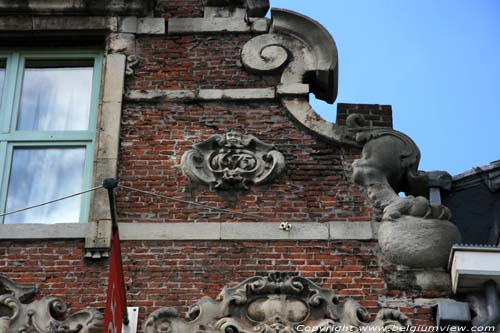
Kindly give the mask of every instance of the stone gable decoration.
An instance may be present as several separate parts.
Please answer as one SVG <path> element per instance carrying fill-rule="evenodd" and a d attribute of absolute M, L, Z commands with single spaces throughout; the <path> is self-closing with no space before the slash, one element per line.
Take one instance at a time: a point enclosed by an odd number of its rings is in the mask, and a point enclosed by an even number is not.
<path fill-rule="evenodd" d="M 267 183 L 281 175 L 285 168 L 285 157 L 271 145 L 264 143 L 252 135 L 244 135 L 234 131 L 222 135 L 215 135 L 203 142 L 193 145 L 193 149 L 185 153 L 182 158 L 181 167 L 185 175 L 194 183 L 202 183 L 210 185 L 214 190 L 248 190 L 251 185 Z"/>
<path fill-rule="evenodd" d="M 451 217 L 449 209 L 441 204 L 430 204 L 428 197 L 429 178 L 432 173 L 419 171 L 420 151 L 412 139 L 405 134 L 389 128 L 366 126 L 362 115 L 353 114 L 349 117 L 345 126 L 326 121 L 313 110 L 308 99 L 309 93 L 314 93 L 316 97 L 329 103 L 333 103 L 337 97 L 338 75 L 338 60 L 337 49 L 333 38 L 319 23 L 298 13 L 286 10 L 273 8 L 271 12 L 272 20 L 269 32 L 252 38 L 244 45 L 241 55 L 242 63 L 247 71 L 262 74 L 282 73 L 280 83 L 276 88 L 279 99 L 287 113 L 303 128 L 320 139 L 335 145 L 346 145 L 362 148 L 361 158 L 355 161 L 352 166 L 354 182 L 363 187 L 374 206 L 383 210 L 382 224 L 379 231 L 379 242 L 383 254 L 390 262 L 416 268 L 429 267 L 445 267 L 452 245 L 460 241 L 460 234 L 457 227 L 449 221 Z M 404 192 L 408 195 L 404 198 L 399 197 L 399 192 Z"/>
<path fill-rule="evenodd" d="M 241 54 L 242 64 L 247 71 L 258 74 L 281 74 L 280 83 L 275 88 L 280 101 L 291 118 L 300 126 L 312 134 L 325 140 L 337 144 L 342 144 L 346 143 L 355 144 L 346 137 L 346 131 L 344 127 L 325 120 L 316 113 L 309 103 L 309 93 L 313 93 L 317 98 L 331 104 L 336 100 L 338 89 L 338 52 L 334 39 L 326 29 L 317 22 L 299 13 L 284 9 L 272 8 L 271 13 L 272 20 L 268 33 L 259 35 L 249 40 L 243 47 Z"/>
<path fill-rule="evenodd" d="M 176 310 L 172 308 L 162 308 L 152 313 L 147 319 L 144 325 L 144 333 L 158 333 L 162 332 L 177 333 L 217 333 L 291 333 L 310 330 L 315 327 L 318 332 L 335 332 L 334 327 L 342 326 L 350 328 L 350 332 L 357 332 L 362 326 L 371 326 L 381 331 L 385 329 L 397 329 L 403 326 L 407 327 L 411 325 L 409 318 L 398 311 L 385 309 L 381 310 L 377 315 L 375 321 L 370 322 L 370 316 L 367 310 L 350 298 L 341 305 L 333 291 L 321 288 L 308 279 L 286 273 L 272 273 L 267 276 L 254 276 L 233 287 L 225 287 L 215 300 L 206 297 L 190 308 L 187 316 L 191 321 L 180 319 Z"/>
<path fill-rule="evenodd" d="M 0 275 L 0 333 L 99 333 L 103 332 L 103 318 L 101 312 L 90 310 L 82 310 L 73 314 L 69 314 L 66 304 L 62 301 L 54 297 L 45 297 L 39 300 L 34 300 L 36 293 L 35 288 L 26 288 L 18 286 L 11 280 Z"/>
<path fill-rule="evenodd" d="M 352 165 L 354 182 L 364 187 L 369 198 L 375 207 L 383 209 L 382 223 L 379 230 L 379 242 L 382 252 L 387 259 L 394 263 L 418 268 L 425 267 L 443 267 L 447 264 L 450 250 L 453 244 L 461 242 L 461 235 L 456 226 L 450 222 L 451 214 L 450 210 L 442 204 L 430 204 L 427 195 L 430 173 L 417 170 L 420 159 L 420 151 L 412 139 L 403 133 L 388 128 L 366 127 L 362 116 L 354 114 L 347 118 L 347 127 L 351 132 L 354 140 L 362 146 L 361 158 L 354 161 Z M 405 192 L 407 197 L 399 197 L 398 192 Z"/>

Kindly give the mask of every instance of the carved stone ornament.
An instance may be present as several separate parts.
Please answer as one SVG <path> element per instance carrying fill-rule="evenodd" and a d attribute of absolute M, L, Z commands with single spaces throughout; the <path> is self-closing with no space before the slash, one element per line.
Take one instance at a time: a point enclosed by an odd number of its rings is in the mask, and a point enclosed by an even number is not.
<path fill-rule="evenodd" d="M 323 120 L 312 108 L 308 101 L 309 92 L 314 93 L 316 97 L 332 104 L 337 96 L 338 55 L 334 40 L 327 30 L 314 20 L 295 12 L 272 8 L 272 23 L 268 33 L 256 36 L 244 45 L 241 56 L 243 65 L 248 71 L 261 74 L 270 74 L 281 73 L 280 83 L 276 88 L 280 101 L 291 117 L 303 128 L 322 140 L 337 145 L 348 145 L 362 148 L 362 157 L 353 163 L 353 178 L 355 182 L 365 188 L 374 206 L 383 209 L 383 222 L 379 231 L 379 242 L 383 254 L 391 262 L 412 267 L 445 267 L 452 244 L 460 241 L 460 232 L 449 220 L 451 215 L 449 209 L 441 205 L 431 205 L 426 197 L 429 183 L 428 173 L 418 171 L 420 153 L 417 146 L 407 135 L 391 129 L 365 126 L 363 118 L 358 115 L 351 115 L 347 121 L 347 126 L 343 126 Z M 408 195 L 404 198 L 399 197 L 399 192 L 404 192 Z"/>
<path fill-rule="evenodd" d="M 392 262 L 412 267 L 444 267 L 447 263 L 450 250 L 453 244 L 460 242 L 461 237 L 457 227 L 449 221 L 452 215 L 448 208 L 440 204 L 431 204 L 426 197 L 429 180 L 429 174 L 418 170 L 418 166 L 420 159 L 420 152 L 413 140 L 403 133 L 387 128 L 365 127 L 362 116 L 354 114 L 348 117 L 347 122 L 348 127 L 354 140 L 363 145 L 361 158 L 353 162 L 353 180 L 366 189 L 369 198 L 376 207 L 383 209 L 383 222 L 379 230 L 379 242 L 383 255 Z M 404 197 L 398 196 L 399 192 L 404 192 L 408 195 Z"/>
<path fill-rule="evenodd" d="M 45 297 L 39 300 L 34 300 L 36 293 L 35 288 L 26 288 L 17 286 L 13 281 L 0 275 L 0 333 L 101 333 L 103 330 L 103 317 L 101 313 L 97 311 L 87 310 L 82 310 L 72 314 L 68 314 L 68 310 L 64 302 L 54 297 Z"/>
<path fill-rule="evenodd" d="M 135 55 L 131 54 L 133 55 L 128 55 L 126 59 L 126 65 L 125 74 L 129 76 L 134 75 L 134 70 L 137 66 L 139 63 L 139 58 Z"/>
<path fill-rule="evenodd" d="M 242 49 L 241 58 L 245 69 L 250 72 L 260 74 L 281 74 L 280 84 L 275 88 L 282 104 L 289 114 L 299 125 L 307 130 L 312 134 L 334 144 L 345 143 L 357 145 L 347 137 L 345 127 L 325 120 L 315 112 L 309 103 L 309 93 L 313 93 L 318 98 L 331 104 L 336 100 L 338 88 L 338 54 L 335 41 L 326 29 L 317 22 L 301 14 L 288 10 L 272 8 L 271 13 L 272 18 L 269 33 L 256 36 L 247 42 Z"/>
<path fill-rule="evenodd" d="M 214 188 L 227 190 L 236 189 L 248 189 L 250 185 L 266 183 L 278 177 L 285 170 L 285 161 L 283 155 L 272 146 L 263 142 L 251 135 L 244 135 L 232 131 L 222 135 L 215 135 L 203 142 L 194 145 L 192 150 L 185 153 L 182 158 L 181 165 L 183 172 L 192 182 L 208 184 Z"/>
<path fill-rule="evenodd" d="M 359 332 L 359 328 L 363 326 L 373 326 L 379 329 L 372 332 L 381 331 L 388 328 L 396 330 L 401 327 L 411 325 L 409 318 L 397 311 L 391 310 L 381 310 L 376 317 L 376 321 L 371 322 L 368 311 L 352 299 L 340 304 L 333 291 L 321 288 L 308 279 L 283 273 L 273 273 L 268 276 L 262 277 L 258 276 L 250 278 L 233 287 L 225 287 L 215 300 L 208 297 L 204 298 L 190 309 L 187 315 L 190 321 L 180 319 L 176 310 L 172 308 L 161 308 L 150 315 L 144 325 L 144 333 L 216 333 L 291 333 L 305 331 L 310 331 L 314 327 L 319 332 L 335 332 L 334 328 L 340 326 L 350 328 L 349 332 Z"/>

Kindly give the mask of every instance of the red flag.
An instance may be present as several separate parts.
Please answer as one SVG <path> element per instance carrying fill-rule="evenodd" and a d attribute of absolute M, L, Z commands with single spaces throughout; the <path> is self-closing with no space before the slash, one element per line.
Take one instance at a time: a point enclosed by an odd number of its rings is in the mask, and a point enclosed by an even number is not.
<path fill-rule="evenodd" d="M 126 298 L 121 254 L 119 234 L 118 229 L 113 231 L 113 240 L 110 265 L 109 277 L 107 294 L 106 307 L 104 317 L 104 333 L 122 333 L 122 325 L 124 316 L 126 312 Z"/>

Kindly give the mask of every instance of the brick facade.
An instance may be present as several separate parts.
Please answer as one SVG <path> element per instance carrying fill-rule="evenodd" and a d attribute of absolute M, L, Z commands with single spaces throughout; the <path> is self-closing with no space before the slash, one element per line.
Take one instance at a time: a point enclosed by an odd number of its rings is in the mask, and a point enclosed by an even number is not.
<path fill-rule="evenodd" d="M 411 300 L 415 298 L 447 297 L 447 292 L 409 290 L 405 291 L 388 289 L 384 277 L 384 269 L 395 269 L 382 261 L 375 241 L 245 241 L 241 242 L 223 241 L 122 241 L 122 251 L 129 305 L 140 307 L 140 315 L 142 319 L 159 307 L 172 306 L 183 312 L 204 296 L 216 297 L 225 285 L 257 275 L 264 275 L 271 271 L 294 272 L 311 279 L 323 287 L 334 289 L 341 301 L 351 296 L 374 315 L 380 310 L 380 297 L 407 299 L 408 306 L 396 307 L 402 312 L 409 315 L 415 325 L 432 324 L 432 308 L 414 306 Z M 104 290 L 107 278 L 108 260 L 95 261 L 82 259 L 82 242 L 39 241 L 35 242 L 2 242 L 2 273 L 24 285 L 38 285 L 40 295 L 53 295 L 63 298 L 73 311 L 89 307 L 103 308 L 105 300 Z"/>
<path fill-rule="evenodd" d="M 233 103 L 166 103 L 159 105 L 140 105 L 127 103 L 124 110 L 121 142 L 120 179 L 124 185 L 161 192 L 180 199 L 198 201 L 221 207 L 231 207 L 244 212 L 261 214 L 267 221 L 314 221 L 318 222 L 335 221 L 370 221 L 375 219 L 375 213 L 366 203 L 366 199 L 350 179 L 348 168 L 361 151 L 337 147 L 321 142 L 298 129 L 278 104 L 269 102 Z M 232 129 L 255 135 L 265 142 L 274 144 L 278 150 L 284 154 L 287 165 L 286 175 L 272 184 L 254 187 L 247 193 L 239 193 L 237 198 L 231 193 L 217 193 L 205 187 L 191 187 L 178 168 L 182 154 L 191 148 L 192 144 L 200 142 L 212 135 L 225 132 Z M 244 216 L 202 211 L 174 202 L 163 202 L 132 193 L 119 198 L 119 211 L 123 221 L 138 222 L 142 221 L 155 222 L 197 222 L 201 221 L 220 222 L 249 219 Z"/>
<path fill-rule="evenodd" d="M 246 101 L 173 101 L 161 100 L 137 101 L 124 99 L 122 110 L 118 175 L 122 185 L 164 194 L 176 198 L 263 216 L 260 222 L 247 216 L 205 210 L 189 205 L 122 190 L 118 191 L 118 215 L 120 223 L 251 222 L 259 223 L 280 222 L 378 222 L 382 214 L 369 204 L 367 196 L 351 179 L 351 164 L 360 155 L 360 148 L 334 145 L 324 142 L 301 129 L 289 116 L 278 100 Z M 404 299 L 407 305 L 397 307 L 410 316 L 414 324 L 429 324 L 434 322 L 430 306 L 417 306 L 412 302 L 416 298 L 448 297 L 448 292 L 415 288 L 388 289 L 385 272 L 401 269 L 385 262 L 375 240 L 303 241 L 122 241 L 122 250 L 129 304 L 140 307 L 141 320 L 159 307 L 173 306 L 182 312 L 206 294 L 214 298 L 225 285 L 272 271 L 292 271 L 336 292 L 340 298 L 353 297 L 374 315 L 381 307 L 380 298 Z M 259 75 L 250 73 L 243 68 L 240 59 L 241 48 L 254 34 L 221 33 L 212 35 L 136 35 L 136 47 L 140 61 L 132 76 L 126 79 L 125 90 L 147 90 L 261 88 L 277 86 L 280 75 Z M 24 285 L 38 285 L 40 295 L 54 295 L 66 300 L 72 311 L 87 307 L 103 308 L 109 259 L 84 259 L 83 240 L 20 240 L 16 241 L 0 241 L 0 273 Z M 240 193 L 216 192 L 203 185 L 192 186 L 179 168 L 181 157 L 194 144 L 231 129 L 256 136 L 266 143 L 272 144 L 285 156 L 287 168 L 285 174 L 271 184 L 252 187 L 249 191 Z M 337 124 L 344 125 L 348 114 L 361 113 L 374 126 L 393 127 L 391 106 L 348 104 L 337 104 Z M 158 17 L 202 17 L 203 9 L 202 0 L 159 1 L 154 14 Z"/>

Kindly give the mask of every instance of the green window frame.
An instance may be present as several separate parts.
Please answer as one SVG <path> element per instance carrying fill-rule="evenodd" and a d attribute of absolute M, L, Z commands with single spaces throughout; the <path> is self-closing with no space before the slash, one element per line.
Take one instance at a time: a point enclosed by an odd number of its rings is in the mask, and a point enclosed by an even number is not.
<path fill-rule="evenodd" d="M 0 98 L 0 212 L 5 213 L 7 202 L 8 188 L 13 156 L 14 148 L 68 148 L 72 147 L 85 148 L 83 174 L 82 190 L 90 188 L 92 183 L 92 179 L 99 101 L 103 56 L 102 52 L 95 50 L 23 50 L 0 50 L 0 59 L 5 60 L 5 72 L 2 92 Z M 93 60 L 92 83 L 90 97 L 89 123 L 87 130 L 35 130 L 29 131 L 16 129 L 20 107 L 22 86 L 27 60 L 41 61 L 46 60 Z M 81 195 L 79 222 L 88 222 L 89 216 L 91 193 L 86 193 Z M 33 223 L 51 223 L 51 221 L 40 220 Z M 0 216 L 0 224 L 4 223 L 5 218 Z"/>

